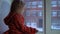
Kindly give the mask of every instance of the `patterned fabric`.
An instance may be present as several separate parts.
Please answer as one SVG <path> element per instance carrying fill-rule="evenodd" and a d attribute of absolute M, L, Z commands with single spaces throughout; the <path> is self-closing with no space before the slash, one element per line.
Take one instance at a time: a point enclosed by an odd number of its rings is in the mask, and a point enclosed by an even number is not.
<path fill-rule="evenodd" d="M 28 28 L 25 24 L 24 26 L 24 17 L 20 14 L 14 13 L 16 12 L 11 12 L 4 20 L 5 24 L 8 25 L 9 29 L 8 31 L 4 32 L 4 34 L 34 34 L 38 31 L 36 29 L 29 27 Z"/>

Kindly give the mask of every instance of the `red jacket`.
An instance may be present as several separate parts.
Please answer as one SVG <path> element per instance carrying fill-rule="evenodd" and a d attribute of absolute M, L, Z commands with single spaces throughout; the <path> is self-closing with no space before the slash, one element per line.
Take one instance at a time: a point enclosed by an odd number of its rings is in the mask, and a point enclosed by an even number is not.
<path fill-rule="evenodd" d="M 24 26 L 24 17 L 21 15 L 14 12 L 12 13 L 10 13 L 4 20 L 5 24 L 8 25 L 9 29 L 8 31 L 4 32 L 4 34 L 34 34 L 38 31 L 36 29 L 29 27 L 28 28 L 25 24 Z"/>

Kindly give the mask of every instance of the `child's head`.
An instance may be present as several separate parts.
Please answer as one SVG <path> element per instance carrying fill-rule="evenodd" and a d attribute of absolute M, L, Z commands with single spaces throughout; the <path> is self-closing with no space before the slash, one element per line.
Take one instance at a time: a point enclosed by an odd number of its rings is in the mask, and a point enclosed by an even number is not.
<path fill-rule="evenodd" d="M 23 1 L 19 0 L 14 0 L 11 5 L 11 12 L 19 11 L 18 10 L 18 9 L 21 10 L 24 8 L 25 3 Z"/>

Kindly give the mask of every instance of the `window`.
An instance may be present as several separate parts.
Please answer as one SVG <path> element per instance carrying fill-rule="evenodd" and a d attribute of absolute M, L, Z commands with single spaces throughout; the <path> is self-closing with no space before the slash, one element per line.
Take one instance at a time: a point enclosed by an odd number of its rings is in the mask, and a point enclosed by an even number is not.
<path fill-rule="evenodd" d="M 55 10 L 52 11 L 52 16 L 57 16 L 57 11 Z"/>
<path fill-rule="evenodd" d="M 24 24 L 25 24 L 25 26 L 27 26 L 27 27 L 36 28 L 39 32 L 36 32 L 37 34 L 59 34 L 60 33 L 60 0 L 43 0 L 41 1 L 41 0 L 24 0 L 24 1 L 26 4 L 25 5 L 27 6 L 25 7 L 25 12 L 23 14 L 24 14 L 25 22 Z M 1 7 L 2 9 L 5 9 L 5 7 L 3 8 L 2 5 L 4 6 L 3 4 L 5 0 L 2 3 Z M 2 12 L 4 12 L 3 10 Z M 3 31 L 4 29 L 2 29 Z M 3 14 L 2 15 L 3 16 Z M 26 2 L 25 1 L 26 1 Z M 42 2 L 43 1 L 43 2 Z M 43 4 L 43 5 L 42 4 Z M 2 20 L 3 20 L 3 19 Z M 51 30 L 52 29 L 52 30 Z M 53 30 L 54 29 L 54 30 Z M 4 32 L 4 31 L 3 32 Z"/>
<path fill-rule="evenodd" d="M 60 1 L 58 1 L 59 6 L 60 5 Z"/>
<path fill-rule="evenodd" d="M 59 7 L 60 5 L 60 1 L 58 1 Z"/>
<path fill-rule="evenodd" d="M 48 34 L 48 33 L 56 34 L 60 32 L 58 30 L 60 29 L 60 8 L 59 8 L 60 7 L 60 4 L 59 3 L 60 3 L 60 0 L 43 0 L 43 2 L 41 0 L 31 0 L 30 2 L 32 3 L 30 5 L 28 5 L 30 8 L 25 8 L 28 9 L 25 11 L 30 10 L 29 12 L 30 12 L 30 16 L 25 16 L 25 19 L 27 20 L 25 23 L 26 23 L 26 24 L 28 27 L 36 28 L 39 31 L 41 32 L 42 30 L 43 34 L 45 34 L 45 33 Z M 51 31 L 52 28 L 52 31 Z M 45 2 L 47 2 L 45 3 Z M 45 9 L 45 8 L 47 8 Z M 28 4 L 28 3 L 27 4 Z M 44 5 L 45 5 L 45 6 Z M 43 7 L 44 6 L 44 7 Z M 54 30 L 53 29 L 54 29 Z M 55 30 L 56 29 L 56 30 Z M 57 31 L 58 31 L 58 32 Z M 57 32 L 57 33 L 56 33 Z M 40 33 L 39 34 L 40 34 Z"/>
<path fill-rule="evenodd" d="M 38 11 L 38 16 L 43 16 L 42 13 L 43 15 L 42 11 Z"/>
<path fill-rule="evenodd" d="M 30 8 L 31 6 L 31 2 L 26 2 L 26 8 Z"/>
<path fill-rule="evenodd" d="M 31 4 L 32 9 L 33 8 L 36 8 L 37 2 L 35 1 L 34 0 Z"/>
<path fill-rule="evenodd" d="M 31 2 L 26 2 L 26 5 L 29 6 L 31 5 Z"/>
<path fill-rule="evenodd" d="M 26 6 L 26 8 L 31 8 L 31 6 Z"/>
<path fill-rule="evenodd" d="M 29 2 L 32 0 L 25 0 L 23 1 Z"/>
<path fill-rule="evenodd" d="M 52 6 L 50 7 L 54 9 L 50 9 L 52 10 L 51 15 L 52 13 L 51 18 L 51 28 L 54 29 L 58 29 L 56 30 L 60 29 L 60 10 L 59 5 L 60 1 L 58 0 L 59 1 L 55 0 L 56 1 L 51 1 L 52 5 L 51 3 Z M 56 8 L 54 8 L 55 6 Z M 58 6 L 59 7 L 57 7 L 57 6 Z"/>
<path fill-rule="evenodd" d="M 37 6 L 35 5 L 31 5 L 32 8 L 37 8 Z"/>
<path fill-rule="evenodd" d="M 56 29 L 57 19 L 58 18 L 52 18 L 52 21 L 51 19 L 52 25 L 51 23 L 52 26 L 51 27 L 52 29 Z"/>
<path fill-rule="evenodd" d="M 37 5 L 37 1 L 33 1 L 32 4 L 33 5 Z"/>
<path fill-rule="evenodd" d="M 42 5 L 42 1 L 37 0 L 35 1 L 36 0 L 31 0 L 29 3 L 27 0 L 26 5 L 26 6 L 25 10 L 26 8 L 25 12 L 26 16 L 25 14 L 25 21 L 26 19 L 25 24 L 26 25 L 29 27 L 35 28 L 39 31 L 43 32 L 43 18 L 39 17 L 42 16 L 43 12 L 42 14 L 42 9 L 39 9 L 43 7 Z M 38 16 L 37 17 L 37 15 L 38 15 Z"/>
<path fill-rule="evenodd" d="M 35 16 L 37 15 L 37 11 L 35 10 L 31 10 L 32 14 L 30 15 Z"/>
<path fill-rule="evenodd" d="M 37 27 L 42 28 L 43 27 L 42 23 L 43 25 L 43 19 L 38 19 L 39 23 L 38 22 L 39 26 Z"/>
<path fill-rule="evenodd" d="M 52 1 L 51 3 L 52 7 L 57 7 L 57 1 Z"/>
<path fill-rule="evenodd" d="M 37 1 L 38 6 L 39 5 L 42 5 L 43 4 L 42 1 Z"/>
<path fill-rule="evenodd" d="M 60 8 L 60 1 L 58 1 L 59 6 Z"/>
<path fill-rule="evenodd" d="M 29 27 L 31 27 L 31 23 L 30 22 L 26 22 L 26 25 Z"/>
<path fill-rule="evenodd" d="M 60 17 L 60 9 L 58 12 L 58 16 Z"/>
<path fill-rule="evenodd" d="M 38 8 L 42 8 L 42 1 L 38 1 L 38 2 L 37 5 L 38 3 Z"/>
<path fill-rule="evenodd" d="M 42 8 L 42 5 L 38 5 L 38 8 Z"/>
<path fill-rule="evenodd" d="M 30 10 L 26 10 L 25 14 L 26 16 L 30 16 Z"/>
<path fill-rule="evenodd" d="M 36 28 L 37 28 L 37 23 L 35 22 L 31 22 L 31 27 Z"/>

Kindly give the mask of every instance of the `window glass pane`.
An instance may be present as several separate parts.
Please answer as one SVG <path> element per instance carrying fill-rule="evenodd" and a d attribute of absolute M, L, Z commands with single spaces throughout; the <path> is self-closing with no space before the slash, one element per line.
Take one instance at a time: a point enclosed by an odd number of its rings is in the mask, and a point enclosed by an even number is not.
<path fill-rule="evenodd" d="M 43 16 L 42 13 L 42 11 L 38 11 L 38 16 Z"/>
<path fill-rule="evenodd" d="M 37 28 L 37 23 L 35 22 L 31 22 L 31 27 L 36 28 Z"/>
<path fill-rule="evenodd" d="M 31 27 L 31 23 L 27 21 L 26 24 L 28 27 Z"/>
<path fill-rule="evenodd" d="M 38 6 L 39 5 L 42 5 L 42 1 L 37 1 Z"/>
<path fill-rule="evenodd" d="M 57 3 L 57 1 L 52 1 L 51 3 L 52 5 L 56 5 Z"/>
<path fill-rule="evenodd" d="M 60 1 L 58 1 L 59 6 L 60 5 Z"/>
<path fill-rule="evenodd" d="M 26 16 L 30 16 L 30 10 L 26 10 Z"/>
<path fill-rule="evenodd" d="M 41 19 L 37 20 L 40 22 L 37 24 L 41 24 L 37 27 L 42 28 L 43 20 Z"/>
<path fill-rule="evenodd" d="M 32 5 L 37 5 L 37 1 L 33 1 L 35 2 L 32 2 Z"/>
<path fill-rule="evenodd" d="M 59 8 L 59 3 L 60 3 L 60 1 L 59 0 L 56 0 L 56 1 L 51 1 L 52 4 L 51 4 L 51 9 L 52 11 L 51 11 L 51 29 L 57 29 L 57 30 L 60 29 L 60 8 Z M 52 5 L 57 5 L 52 7 Z M 56 6 L 58 6 L 57 8 Z M 56 9 L 54 7 L 56 7 Z M 52 9 L 53 8 L 53 9 Z"/>
<path fill-rule="evenodd" d="M 36 16 L 37 15 L 37 11 L 35 10 L 31 10 L 32 14 L 32 16 Z"/>
<path fill-rule="evenodd" d="M 28 2 L 31 0 L 24 0 Z"/>
<path fill-rule="evenodd" d="M 60 0 L 58 2 L 59 8 L 60 6 Z"/>
<path fill-rule="evenodd" d="M 57 16 L 57 11 L 52 11 L 52 16 Z"/>
<path fill-rule="evenodd" d="M 51 22 L 52 21 L 51 27 L 52 29 L 56 29 L 57 18 L 52 18 Z"/>
<path fill-rule="evenodd" d="M 28 6 L 31 5 L 31 2 L 26 2 L 27 7 Z"/>
<path fill-rule="evenodd" d="M 37 8 L 37 6 L 35 5 L 31 5 L 32 8 Z"/>
<path fill-rule="evenodd" d="M 26 8 L 31 8 L 31 6 L 26 6 Z"/>
<path fill-rule="evenodd" d="M 38 5 L 38 8 L 42 8 L 42 5 Z"/>
<path fill-rule="evenodd" d="M 27 15 L 23 16 L 25 17 L 25 25 L 27 25 L 29 27 L 35 28 L 39 31 L 43 31 L 43 19 L 42 13 L 43 15 L 42 10 L 43 9 L 39 9 L 43 7 L 42 5 L 42 1 L 38 0 L 31 0 L 29 3 L 27 0 L 26 5 L 26 6 L 25 10 L 26 8 L 25 13 Z M 41 15 L 42 17 L 40 17 Z M 38 16 L 37 17 L 37 15 L 38 15 Z"/>
<path fill-rule="evenodd" d="M 42 8 L 42 1 L 38 1 L 38 2 L 37 5 L 38 3 L 38 8 Z"/>
<path fill-rule="evenodd" d="M 37 1 L 33 1 L 31 5 L 32 8 L 37 8 L 37 7 L 36 4 L 37 6 Z"/>
<path fill-rule="evenodd" d="M 57 5 L 57 1 L 52 1 L 51 3 L 52 7 L 56 7 Z"/>
<path fill-rule="evenodd" d="M 31 2 L 26 2 L 26 8 L 30 8 L 31 6 Z"/>
<path fill-rule="evenodd" d="M 60 16 L 60 9 L 58 12 L 58 16 Z"/>

